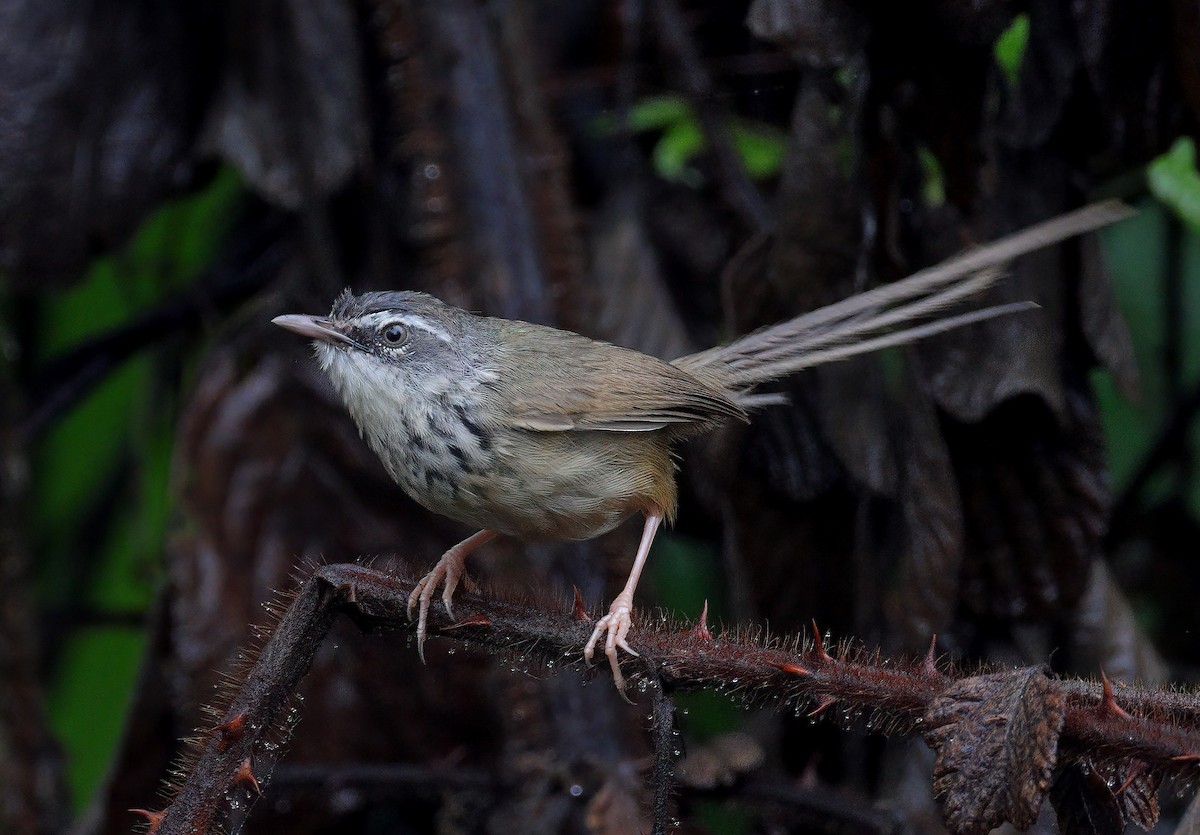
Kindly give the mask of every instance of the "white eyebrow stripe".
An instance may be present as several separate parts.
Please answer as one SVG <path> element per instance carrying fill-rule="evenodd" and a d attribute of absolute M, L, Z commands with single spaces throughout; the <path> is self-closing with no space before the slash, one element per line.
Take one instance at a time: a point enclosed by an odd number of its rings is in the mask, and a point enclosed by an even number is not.
<path fill-rule="evenodd" d="M 428 333 L 443 342 L 448 344 L 453 343 L 450 335 L 443 329 L 416 315 L 398 315 L 389 311 L 380 311 L 362 317 L 361 321 L 367 326 L 377 326 L 387 322 L 397 322 Z"/>
<path fill-rule="evenodd" d="M 396 321 L 424 331 L 434 336 L 443 342 L 448 344 L 452 342 L 451 338 L 447 332 L 441 328 L 430 324 L 425 320 L 416 316 L 402 316 L 397 318 Z"/>

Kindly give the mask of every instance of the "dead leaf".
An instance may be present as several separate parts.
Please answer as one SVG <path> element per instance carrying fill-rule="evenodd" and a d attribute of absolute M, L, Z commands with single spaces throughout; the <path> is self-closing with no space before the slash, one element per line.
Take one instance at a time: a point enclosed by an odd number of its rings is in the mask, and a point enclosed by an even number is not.
<path fill-rule="evenodd" d="M 932 784 L 949 828 L 956 833 L 985 833 L 1007 821 L 1021 829 L 1032 825 L 1047 791 L 1057 754 L 1057 745 L 1065 714 L 1065 696 L 1042 668 L 1033 667 L 963 679 L 934 702 L 924 718 L 926 742 L 937 752 Z"/>
<path fill-rule="evenodd" d="M 788 50 L 794 60 L 801 64 L 812 66 L 841 66 L 862 48 L 869 30 L 865 17 L 856 4 L 835 0 L 754 0 L 747 14 L 746 25 L 755 36 Z"/>
<path fill-rule="evenodd" d="M 1159 820 L 1158 792 L 1163 780 L 1162 772 L 1150 770 L 1149 764 L 1141 760 L 1130 759 L 1122 763 L 1103 763 L 1095 770 L 1104 777 L 1105 784 L 1114 795 L 1123 814 L 1125 822 L 1132 823 L 1148 832 Z"/>
<path fill-rule="evenodd" d="M 907 635 L 905 645 L 911 646 L 932 634 L 945 631 L 960 600 L 964 535 L 962 506 L 946 443 L 938 425 L 937 416 L 930 400 L 915 394 L 902 403 L 905 421 L 903 456 L 907 458 L 898 495 L 904 519 L 899 587 L 892 593 L 893 622 L 902 625 Z"/>
<path fill-rule="evenodd" d="M 209 143 L 238 168 L 245 179 L 264 197 L 285 208 L 298 208 L 307 200 L 338 189 L 367 158 L 367 115 L 358 38 L 353 13 L 342 4 L 312 4 L 275 0 L 262 4 L 233 4 L 227 22 L 228 56 L 206 128 Z"/>
<path fill-rule="evenodd" d="M 1088 764 L 1073 764 L 1062 772 L 1051 790 L 1050 796 L 1056 812 L 1060 831 L 1065 835 L 1119 835 L 1125 830 L 1125 819 L 1119 802 L 1103 776 Z"/>
<path fill-rule="evenodd" d="M 0 183 L 0 261 L 8 284 L 25 289 L 67 284 L 83 277 L 86 265 L 98 250 L 122 244 L 143 217 L 174 191 L 186 186 L 195 174 L 194 135 L 204 102 L 207 68 L 203 56 L 215 50 L 207 12 L 197 7 L 133 3 L 50 4 L 35 2 L 0 3 Z"/>

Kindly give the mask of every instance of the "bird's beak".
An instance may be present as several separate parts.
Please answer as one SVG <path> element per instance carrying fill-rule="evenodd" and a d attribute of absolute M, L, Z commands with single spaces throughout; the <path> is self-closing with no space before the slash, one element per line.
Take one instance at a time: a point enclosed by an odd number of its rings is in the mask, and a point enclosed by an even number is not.
<path fill-rule="evenodd" d="M 306 337 L 334 344 L 341 344 L 358 347 L 358 343 L 335 327 L 329 319 L 322 317 L 294 314 L 288 314 L 275 317 L 272 323 Z"/>

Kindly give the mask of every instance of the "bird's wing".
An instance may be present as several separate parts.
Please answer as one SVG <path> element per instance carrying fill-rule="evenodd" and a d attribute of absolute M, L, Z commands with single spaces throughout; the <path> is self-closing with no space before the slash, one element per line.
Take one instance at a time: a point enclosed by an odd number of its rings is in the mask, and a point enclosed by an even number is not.
<path fill-rule="evenodd" d="M 510 338 L 503 345 L 521 344 L 521 350 L 499 349 L 490 364 L 497 377 L 497 396 L 505 398 L 505 422 L 517 429 L 551 432 L 582 430 L 621 432 L 649 432 L 672 426 L 711 426 L 727 418 L 745 419 L 745 412 L 724 395 L 668 363 L 640 353 L 568 332 L 536 325 L 509 322 L 506 329 Z"/>

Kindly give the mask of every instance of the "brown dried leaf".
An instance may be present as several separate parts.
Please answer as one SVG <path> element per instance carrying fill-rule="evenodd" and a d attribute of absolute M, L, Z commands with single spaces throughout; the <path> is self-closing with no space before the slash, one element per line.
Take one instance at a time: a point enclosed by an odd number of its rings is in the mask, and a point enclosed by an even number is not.
<path fill-rule="evenodd" d="M 96 250 L 121 244 L 147 212 L 192 178 L 194 135 L 207 79 L 203 57 L 214 50 L 208 12 L 189 5 L 125 3 L 50 4 L 22 0 L 0 4 L 0 183 L 0 260 L 5 282 L 24 289 L 77 281 Z"/>
<path fill-rule="evenodd" d="M 1101 431 L 1094 401 L 1075 379 L 1063 387 L 1063 426 L 1033 397 L 1018 398 L 1001 405 L 978 426 L 951 425 L 948 440 L 955 457 L 956 474 L 962 490 L 967 534 L 963 578 L 965 605 L 1003 618 L 1036 616 L 1057 621 L 1066 617 L 1085 590 L 1091 564 L 1101 556 L 1111 498 Z"/>
<path fill-rule="evenodd" d="M 834 103 L 815 80 L 809 80 L 798 91 L 780 185 L 778 226 L 767 257 L 766 276 L 744 274 L 724 289 L 725 297 L 736 302 L 732 329 L 744 331 L 829 303 L 863 288 L 856 284 L 862 241 L 860 191 L 843 159 L 842 137 L 854 121 L 854 107 L 845 108 L 840 120 L 831 116 Z M 780 436 L 770 438 L 769 468 L 780 471 L 782 482 L 797 485 L 794 495 L 820 492 L 830 468 L 827 459 L 832 451 L 853 477 L 881 492 L 892 492 L 897 481 L 895 465 L 887 438 L 888 407 L 883 398 L 883 379 L 876 359 L 868 358 L 817 368 L 788 383 L 797 394 L 789 399 L 798 406 L 803 400 L 815 404 L 810 413 L 785 416 L 769 411 L 758 420 L 765 432 Z M 819 427 L 815 435 L 832 450 L 814 448 L 812 421 Z M 808 433 L 808 437 L 785 437 L 791 432 Z M 811 212 L 812 205 L 824 206 L 823 212 Z"/>
<path fill-rule="evenodd" d="M 929 384 L 939 405 L 960 421 L 973 423 L 981 421 L 1001 403 L 1024 394 L 1033 394 L 1043 400 L 1060 420 L 1065 416 L 1062 363 L 1065 339 L 1062 326 L 1064 301 L 1060 280 L 1050 278 L 1063 273 L 1063 259 L 1058 251 L 1051 249 L 1029 254 L 1013 263 L 1003 281 L 989 290 L 982 300 L 990 304 L 1033 300 L 1043 309 L 1015 315 L 1001 317 L 918 343 L 915 349 L 929 373 Z M 975 226 L 972 237 L 982 240 L 993 238 L 1005 227 L 1021 223 L 1004 217 L 1004 208 L 996 207 L 994 219 Z"/>
<path fill-rule="evenodd" d="M 695 350 L 682 317 L 670 293 L 645 226 L 641 195 L 631 184 L 616 189 L 597 215 L 589 243 L 593 258 L 590 267 L 590 281 L 584 282 L 580 292 L 583 311 L 591 335 L 665 359 L 682 356 Z"/>
<path fill-rule="evenodd" d="M 1050 792 L 1051 801 L 1055 809 L 1060 830 L 1065 835 L 1119 835 L 1124 831 L 1125 821 L 1120 804 L 1103 776 L 1090 766 L 1074 764 L 1061 773 Z"/>
<path fill-rule="evenodd" d="M 945 630 L 959 602 L 964 535 L 962 506 L 947 447 L 938 425 L 937 416 L 930 401 L 914 392 L 905 402 L 903 479 L 898 494 L 904 519 L 904 535 L 900 582 L 892 596 L 895 613 L 892 622 L 901 625 L 908 637 L 905 645 L 912 645 L 914 641 Z"/>
<path fill-rule="evenodd" d="M 1131 604 L 1124 591 L 1113 578 L 1105 562 L 1097 559 L 1089 568 L 1087 586 L 1072 614 L 1070 654 L 1077 669 L 1103 669 L 1113 678 L 1153 684 L 1169 681 L 1169 671 L 1166 661 L 1136 618 Z"/>
<path fill-rule="evenodd" d="M 835 102 L 815 79 L 804 82 L 797 93 L 780 180 L 777 229 L 769 256 L 766 281 L 731 289 L 739 302 L 740 328 L 750 320 L 756 325 L 777 320 L 777 309 L 762 310 L 761 305 L 781 300 L 795 310 L 813 309 L 862 288 L 855 285 L 857 266 L 864 246 L 861 209 L 862 187 L 852 175 L 859 163 L 857 147 L 850 150 L 856 156 L 846 162 L 845 134 L 856 128 L 857 101 Z M 814 204 L 824 207 L 820 212 L 811 211 Z"/>
<path fill-rule="evenodd" d="M 1076 45 L 1067 49 L 1077 52 L 1108 131 L 1111 142 L 1131 157 L 1153 154 L 1170 135 L 1170 117 L 1162 117 L 1174 107 L 1175 92 L 1164 90 L 1158 79 L 1185 65 L 1171 67 L 1172 51 L 1167 45 L 1179 34 L 1173 31 L 1178 22 L 1170 7 L 1193 4 L 1132 5 L 1118 0 L 1075 0 L 1069 4 L 1057 4 L 1060 9 L 1070 9 Z M 1177 48 L 1188 49 L 1187 35 L 1176 40 Z"/>
<path fill-rule="evenodd" d="M 841 66 L 861 49 L 869 31 L 865 16 L 856 4 L 835 0 L 754 0 L 747 14 L 746 25 L 755 36 L 786 49 L 798 63 L 813 66 Z"/>
<path fill-rule="evenodd" d="M 1158 791 L 1163 780 L 1161 772 L 1146 772 L 1134 777 L 1119 795 L 1119 800 L 1126 819 L 1147 832 L 1154 827 L 1159 819 Z M 1132 768 L 1144 766 L 1140 761 L 1131 761 L 1125 772 Z M 1122 784 L 1129 778 L 1127 776 L 1122 779 Z"/>
<path fill-rule="evenodd" d="M 1104 763 L 1094 769 L 1103 779 L 1104 785 L 1113 796 L 1122 812 L 1124 822 L 1133 823 L 1147 832 L 1157 823 L 1159 816 L 1158 793 L 1163 777 L 1161 772 L 1150 770 L 1150 766 L 1142 760 L 1131 759 L 1121 763 Z"/>
<path fill-rule="evenodd" d="M 311 4 L 286 0 L 272 0 L 259 4 L 232 4 L 227 22 L 231 46 L 207 126 L 209 142 L 242 173 L 243 177 L 264 197 L 287 208 L 296 208 L 312 197 L 328 194 L 342 185 L 367 156 L 367 118 L 358 40 L 352 10 L 341 4 Z"/>
<path fill-rule="evenodd" d="M 1042 668 L 1032 667 L 961 680 L 934 703 L 924 717 L 926 742 L 937 752 L 932 784 L 949 828 L 956 833 L 984 833 L 1007 821 L 1022 829 L 1033 824 L 1050 783 L 1065 713 L 1065 696 Z"/>

